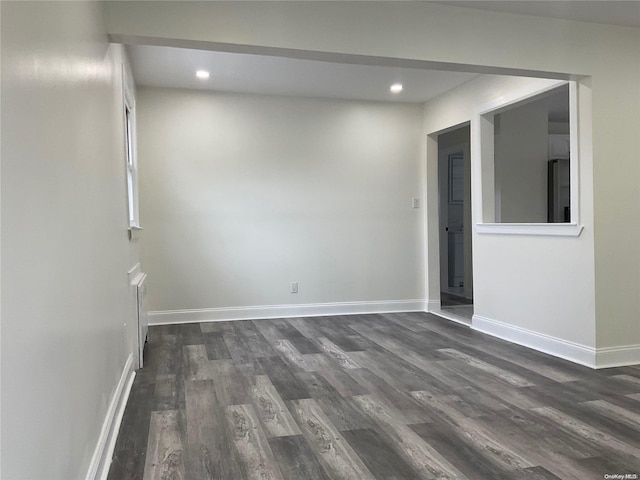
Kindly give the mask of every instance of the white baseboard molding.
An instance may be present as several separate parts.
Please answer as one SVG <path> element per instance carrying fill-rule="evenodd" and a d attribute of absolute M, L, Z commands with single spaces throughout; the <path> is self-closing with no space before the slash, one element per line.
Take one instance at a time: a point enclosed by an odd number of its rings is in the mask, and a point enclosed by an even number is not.
<path fill-rule="evenodd" d="M 441 304 L 440 300 L 426 300 L 425 303 L 425 310 L 426 312 L 430 312 L 439 311 L 440 309 Z"/>
<path fill-rule="evenodd" d="M 596 348 L 596 368 L 606 368 L 640 364 L 640 344 L 615 347 Z"/>
<path fill-rule="evenodd" d="M 122 374 L 108 408 L 93 456 L 86 476 L 86 480 L 106 480 L 111 462 L 115 445 L 124 413 L 135 375 L 134 367 L 134 359 L 132 354 L 130 354 L 125 364 Z"/>
<path fill-rule="evenodd" d="M 255 306 L 185 310 L 155 311 L 148 311 L 149 325 L 155 325 L 189 323 L 256 319 L 304 317 L 336 315 L 405 312 L 426 312 L 425 300 L 416 299 L 414 300 L 404 300 L 345 302 L 306 304 Z"/>
<path fill-rule="evenodd" d="M 545 353 L 561 358 L 592 368 L 597 368 L 596 363 L 596 348 L 586 346 L 529 330 L 477 315 L 474 315 L 472 321 L 472 329 Z"/>
<path fill-rule="evenodd" d="M 640 364 L 640 345 L 628 345 L 615 347 L 595 348 L 579 344 L 487 318 L 477 315 L 473 315 L 472 328 L 481 332 L 561 358 L 595 369 L 617 367 Z"/>

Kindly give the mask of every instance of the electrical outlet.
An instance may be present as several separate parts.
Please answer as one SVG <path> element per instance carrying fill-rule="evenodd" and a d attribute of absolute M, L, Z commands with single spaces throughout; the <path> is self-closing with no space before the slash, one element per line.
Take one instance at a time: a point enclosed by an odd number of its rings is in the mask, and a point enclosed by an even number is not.
<path fill-rule="evenodd" d="M 415 210 L 416 209 L 420 208 L 420 199 L 417 197 L 413 197 L 412 200 L 412 206 Z"/>
<path fill-rule="evenodd" d="M 298 293 L 298 282 L 291 282 L 290 287 L 290 293 Z"/>

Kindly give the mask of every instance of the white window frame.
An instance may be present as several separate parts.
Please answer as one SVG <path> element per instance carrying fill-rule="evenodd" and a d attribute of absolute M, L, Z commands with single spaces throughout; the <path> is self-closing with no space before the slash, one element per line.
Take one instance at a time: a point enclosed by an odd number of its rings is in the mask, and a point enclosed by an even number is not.
<path fill-rule="evenodd" d="M 576 81 L 557 81 L 537 90 L 523 95 L 510 98 L 500 98 L 479 108 L 475 116 L 475 134 L 479 141 L 479 153 L 481 169 L 481 207 L 477 211 L 476 232 L 482 234 L 538 235 L 557 236 L 579 236 L 584 226 L 580 224 L 579 195 L 578 100 L 578 87 Z M 496 223 L 495 177 L 494 158 L 494 116 L 500 113 L 537 96 L 567 84 L 569 85 L 570 147 L 571 218 L 569 223 Z"/>
<path fill-rule="evenodd" d="M 135 105 L 135 98 L 130 86 L 129 78 L 126 72 L 126 68 L 123 64 L 123 115 L 125 147 L 125 158 L 127 197 L 127 211 L 128 227 L 131 239 L 131 232 L 142 229 L 140 225 L 139 206 L 138 170 L 137 151 L 136 122 Z"/>

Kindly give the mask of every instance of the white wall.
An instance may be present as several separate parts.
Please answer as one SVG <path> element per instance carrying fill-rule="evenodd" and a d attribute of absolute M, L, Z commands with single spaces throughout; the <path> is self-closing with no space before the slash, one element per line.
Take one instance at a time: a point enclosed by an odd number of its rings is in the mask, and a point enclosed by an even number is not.
<path fill-rule="evenodd" d="M 480 168 L 478 154 L 480 150 L 477 132 L 472 123 L 471 152 L 474 231 L 473 238 L 474 312 L 479 316 L 589 347 L 595 347 L 594 276 L 592 195 L 589 188 L 592 178 L 592 158 L 585 154 L 580 159 L 580 202 L 581 222 L 585 227 L 580 237 L 558 237 L 479 234 L 474 224 L 481 221 L 480 211 L 482 207 Z M 475 122 L 474 112 L 498 98 L 515 98 L 535 92 L 549 84 L 548 80 L 513 77 L 484 77 L 466 84 L 425 104 L 424 126 L 427 135 L 466 121 Z M 427 157 L 430 165 L 437 162 L 437 151 Z M 433 194 L 429 192 L 428 201 L 437 201 Z M 585 111 L 582 125 L 589 124 Z M 429 284 L 430 296 L 435 294 Z M 430 220 L 430 230 L 435 227 Z"/>
<path fill-rule="evenodd" d="M 124 323 L 129 321 L 127 270 L 136 259 L 135 249 L 128 243 L 122 112 L 122 49 L 107 43 L 101 5 L 96 2 L 2 2 L 2 147 L 2 361 L 2 478 L 8 480 L 64 480 L 85 478 L 107 410 L 129 353 Z"/>
<path fill-rule="evenodd" d="M 547 223 L 547 168 L 548 146 L 548 109 L 546 105 L 535 102 L 502 112 L 494 117 L 495 136 L 494 141 L 494 153 L 496 216 L 500 213 L 499 221 L 506 223 Z"/>
<path fill-rule="evenodd" d="M 412 299 L 424 298 L 422 250 L 422 210 L 412 209 L 411 197 L 420 195 L 421 106 L 279 97 L 207 93 L 183 90 L 141 88 L 138 95 L 139 156 L 141 176 L 141 214 L 145 230 L 141 245 L 143 263 L 149 276 L 149 308 L 156 311 L 221 307 Z M 289 294 L 289 283 L 299 281 L 299 294 Z"/>

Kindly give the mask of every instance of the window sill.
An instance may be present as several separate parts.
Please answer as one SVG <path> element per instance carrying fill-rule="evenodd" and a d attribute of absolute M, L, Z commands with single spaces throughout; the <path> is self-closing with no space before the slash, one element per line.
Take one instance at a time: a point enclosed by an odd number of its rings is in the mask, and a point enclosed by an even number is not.
<path fill-rule="evenodd" d="M 130 241 L 133 241 L 138 240 L 139 236 L 139 232 L 143 230 L 143 228 L 139 226 L 130 226 L 128 229 L 128 236 Z"/>
<path fill-rule="evenodd" d="M 578 224 L 564 223 L 480 223 L 475 225 L 477 233 L 482 234 L 522 235 L 553 236 L 564 236 L 579 237 L 584 227 Z"/>

